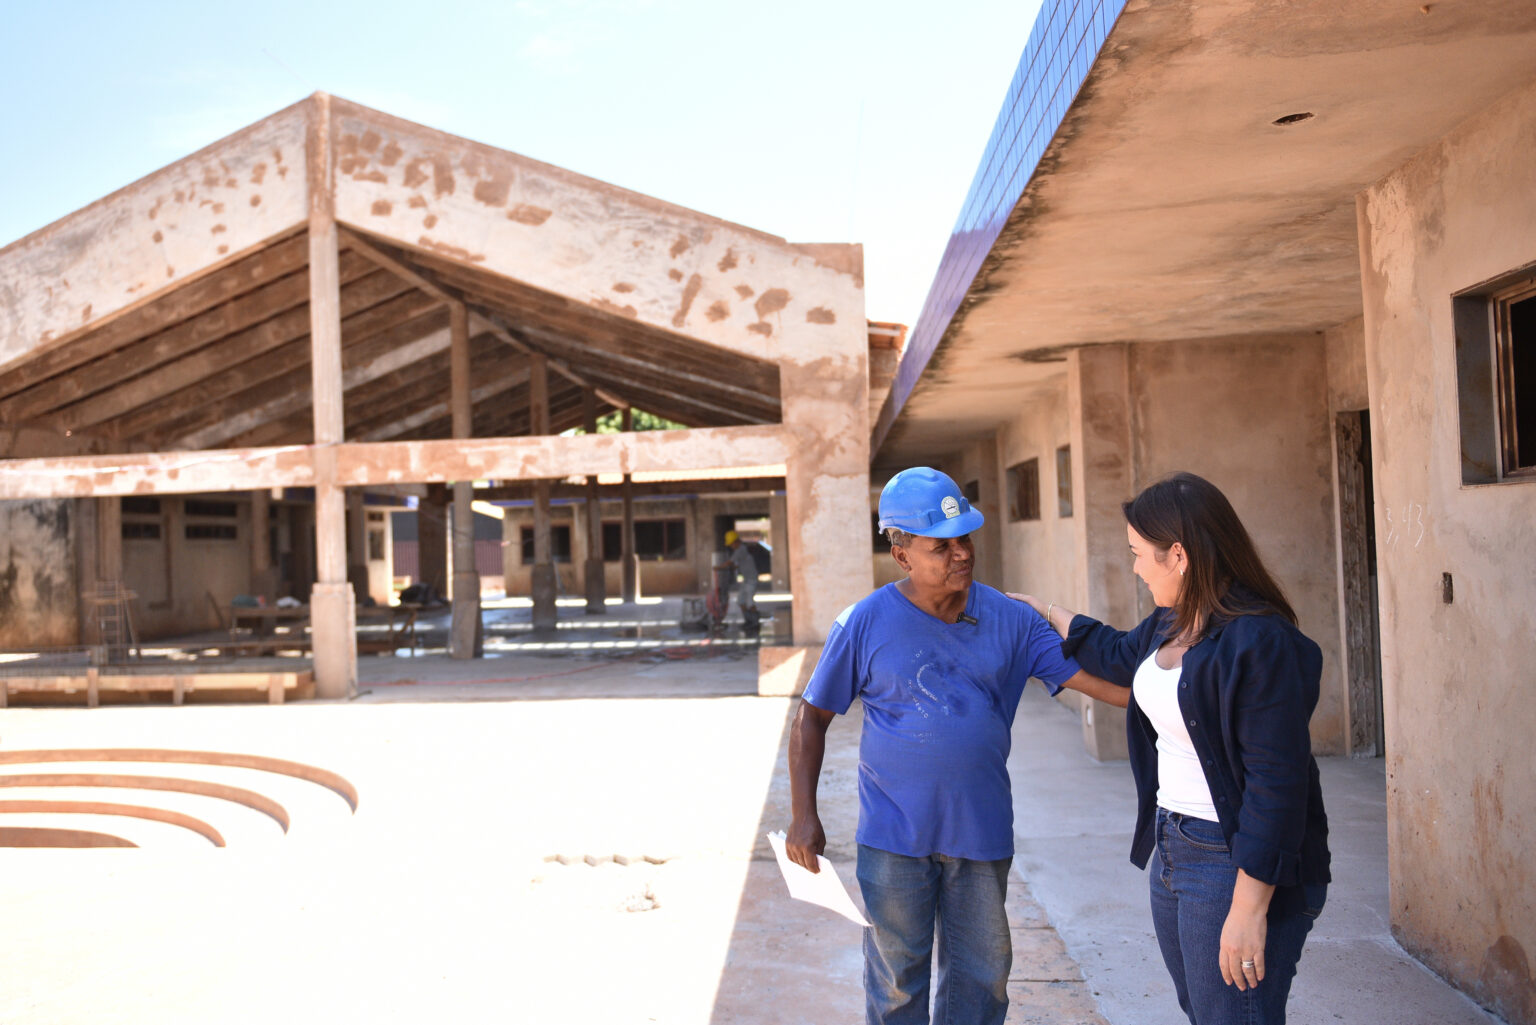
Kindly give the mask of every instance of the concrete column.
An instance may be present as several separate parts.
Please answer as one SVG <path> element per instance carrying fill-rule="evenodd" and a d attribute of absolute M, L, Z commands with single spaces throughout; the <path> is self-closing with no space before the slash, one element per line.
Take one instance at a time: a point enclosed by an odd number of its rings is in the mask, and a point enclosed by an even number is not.
<path fill-rule="evenodd" d="M 838 613 L 870 592 L 873 584 L 869 528 L 869 458 L 867 342 L 862 321 L 845 331 L 814 360 L 780 363 L 783 422 L 797 440 L 787 464 L 786 499 L 794 645 L 821 645 Z"/>
<path fill-rule="evenodd" d="M 789 566 L 788 517 L 786 500 L 784 492 L 775 492 L 770 497 L 769 503 L 770 531 L 770 545 L 772 549 L 772 590 L 780 592 L 789 591 Z"/>
<path fill-rule="evenodd" d="M 123 559 L 121 501 L 119 496 L 96 499 L 97 540 L 96 561 L 98 581 L 123 581 Z"/>
<path fill-rule="evenodd" d="M 347 524 L 347 578 L 359 602 L 370 592 L 366 545 L 366 514 L 363 491 L 352 488 L 345 493 Z"/>
<path fill-rule="evenodd" d="M 556 600 L 558 587 L 552 553 L 550 513 L 551 487 L 548 478 L 534 481 L 534 562 L 531 575 L 531 586 L 533 602 L 532 622 L 535 629 L 555 629 L 558 618 Z M 547 360 L 539 353 L 531 356 L 530 381 L 530 434 L 541 436 L 550 434 Z"/>
<path fill-rule="evenodd" d="M 602 545 L 602 527 L 598 479 L 594 474 L 586 477 L 586 498 L 585 507 L 587 534 L 586 557 L 584 568 L 584 577 L 587 614 L 606 614 L 606 591 Z M 588 434 L 597 434 L 596 396 L 593 388 L 583 388 L 584 427 Z"/>
<path fill-rule="evenodd" d="M 1127 344 L 1089 346 L 1071 351 L 1068 361 L 1068 412 L 1071 434 L 1074 507 L 1075 577 L 1079 581 L 1078 610 L 1125 629 L 1137 622 L 1136 583 L 1126 556 L 1126 529 L 1121 504 L 1134 495 L 1136 480 L 1132 442 L 1132 405 Z M 1091 756 L 1101 760 L 1127 758 L 1124 710 L 1084 698 L 1081 703 L 1084 744 Z"/>
<path fill-rule="evenodd" d="M 451 658 L 468 659 L 483 655 L 483 626 L 480 599 L 480 581 L 475 556 L 473 501 L 473 485 L 471 481 L 453 482 L 453 575 L 451 595 L 452 609 L 449 645 Z M 468 438 L 473 434 L 468 319 L 467 307 L 459 301 L 449 304 L 450 338 L 450 402 L 453 437 Z"/>
<path fill-rule="evenodd" d="M 448 554 L 447 550 L 449 491 L 446 485 L 436 483 L 427 485 L 426 494 L 417 504 L 418 563 L 418 582 L 428 584 L 445 597 L 448 593 Z"/>
<path fill-rule="evenodd" d="M 1004 479 L 998 434 L 994 433 L 986 436 L 976 444 L 975 461 L 979 497 L 976 503 L 986 517 L 985 522 L 975 536 L 977 553 L 976 578 L 1001 589 L 1005 583 L 1004 576 L 1002 531 L 1007 515 L 1007 503 L 1003 495 Z M 1054 502 L 1049 507 L 1054 510 Z"/>
<path fill-rule="evenodd" d="M 71 515 L 75 533 L 74 544 L 76 575 L 78 642 L 83 645 L 96 645 L 98 639 L 93 605 L 87 597 L 96 588 L 99 577 L 99 563 L 100 541 L 96 499 L 83 498 L 72 501 Z"/>
<path fill-rule="evenodd" d="M 621 594 L 623 603 L 635 603 L 639 596 L 639 572 L 638 557 L 635 550 L 635 538 L 632 477 L 625 472 L 622 484 L 622 529 L 621 562 L 622 584 Z M 633 430 L 633 409 L 625 408 L 622 413 L 621 424 L 622 430 L 626 432 Z"/>
<path fill-rule="evenodd" d="M 266 489 L 258 489 L 251 492 L 251 506 L 249 552 L 250 586 L 252 593 L 264 596 L 269 600 L 275 600 L 275 578 L 271 558 L 270 531 L 270 492 Z"/>
<path fill-rule="evenodd" d="M 355 694 L 357 673 L 354 594 L 347 578 L 345 491 L 336 479 L 334 447 L 344 440 L 343 380 L 342 375 L 338 233 L 334 213 L 334 189 L 329 96 L 318 94 L 310 115 L 306 143 L 306 173 L 308 189 L 309 298 L 314 435 L 316 576 L 310 603 L 311 633 L 316 690 L 321 698 L 343 698 Z"/>

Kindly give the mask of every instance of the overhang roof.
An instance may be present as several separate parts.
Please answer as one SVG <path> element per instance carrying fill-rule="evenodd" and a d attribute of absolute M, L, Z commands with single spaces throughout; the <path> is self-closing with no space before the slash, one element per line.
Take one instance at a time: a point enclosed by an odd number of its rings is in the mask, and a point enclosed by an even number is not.
<path fill-rule="evenodd" d="M 784 240 L 318 94 L 0 250 L 0 422 L 12 430 L 0 456 L 263 447 L 311 442 L 307 152 L 330 146 L 340 241 L 341 308 L 347 442 L 450 438 L 448 300 L 465 302 L 470 312 L 475 437 L 528 434 L 530 353 L 549 360 L 552 432 L 581 424 L 587 387 L 599 398 L 597 413 L 630 404 L 694 427 L 770 424 L 781 420 L 778 362 L 788 350 L 812 349 L 818 325 L 863 320 L 840 286 L 817 287 L 827 277 L 862 273 L 858 246 L 789 244 Z M 42 449 L 24 439 L 55 439 Z"/>
<path fill-rule="evenodd" d="M 1025 168 L 1010 192 L 1007 161 L 983 162 L 972 195 L 1000 190 L 1011 196 L 953 315 L 927 326 L 920 320 L 875 434 L 876 461 L 883 465 L 940 459 L 1011 418 L 1033 390 L 1059 382 L 1066 349 L 1090 344 L 1320 331 L 1361 315 L 1355 194 L 1536 75 L 1536 6 L 1526 0 L 1434 2 L 1303 0 L 1160 0 L 1126 4 L 1036 165 Z M 993 149 L 1027 130 L 1005 105 Z M 964 256 L 963 234 L 988 228 L 961 220 L 947 262 Z M 1042 22 L 1073 6 L 1047 0 Z M 1033 38 L 1020 69 L 1034 59 L 1041 43 Z M 1300 112 L 1314 115 L 1285 125 L 1274 122 Z"/>

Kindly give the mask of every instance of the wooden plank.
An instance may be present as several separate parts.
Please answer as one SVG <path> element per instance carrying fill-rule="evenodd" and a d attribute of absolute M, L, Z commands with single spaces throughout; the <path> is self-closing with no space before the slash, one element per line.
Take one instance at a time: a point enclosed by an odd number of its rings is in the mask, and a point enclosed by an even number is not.
<path fill-rule="evenodd" d="M 442 436 L 452 436 L 452 412 L 447 394 L 449 376 L 439 371 L 430 375 L 418 375 L 414 381 L 403 374 L 393 375 L 375 384 L 396 386 L 386 393 L 372 392 L 349 407 L 355 415 L 348 423 L 349 437 L 356 441 L 381 441 L 400 436 L 422 425 L 446 419 L 448 426 Z M 470 389 L 470 402 L 477 407 L 492 398 L 506 393 L 527 383 L 529 372 L 528 364 L 510 365 L 504 360 L 477 360 L 472 364 L 474 381 L 480 382 Z"/>
<path fill-rule="evenodd" d="M 243 361 L 172 396 L 160 406 L 158 420 L 144 411 L 110 425 L 124 432 L 138 428 L 134 435 L 162 447 L 199 448 L 220 445 L 243 428 L 230 426 L 242 413 L 255 411 L 260 422 L 260 407 L 265 403 L 302 394 L 302 407 L 308 409 L 311 383 L 307 324 L 299 337 L 261 358 Z M 406 292 L 349 313 L 342 327 L 348 338 L 369 339 L 388 332 L 400 331 L 391 338 L 419 337 L 438 325 L 431 301 L 419 292 Z M 352 311 L 347 292 L 343 293 L 344 310 Z M 367 296 L 356 297 L 360 305 Z M 392 288 L 399 283 L 386 280 Z"/>
<path fill-rule="evenodd" d="M 293 366 L 298 355 L 307 366 L 309 319 L 307 308 L 300 306 L 222 340 L 216 347 L 221 357 L 207 376 L 185 383 L 182 388 L 145 402 L 141 407 L 117 416 L 105 425 L 121 437 L 163 441 L 163 429 L 178 418 L 223 401 L 250 384 L 253 378 L 266 379 Z M 343 313 L 351 320 L 358 317 L 372 324 L 387 317 L 404 317 L 413 306 L 412 294 L 388 274 L 376 273 L 349 284 L 342 294 Z M 227 404 L 212 413 L 217 419 L 228 413 Z"/>
<path fill-rule="evenodd" d="M 391 252 L 386 244 L 370 241 L 355 230 L 342 228 L 343 241 L 386 269 L 449 305 L 471 310 L 477 315 L 475 319 L 480 321 L 500 339 L 527 355 L 532 355 L 538 350 L 523 340 L 515 337 L 488 311 L 470 307 L 459 290 L 443 284 L 436 273 L 413 265 L 407 257 Z M 551 366 L 555 371 L 584 386 L 586 382 L 561 361 L 554 361 Z"/>
<path fill-rule="evenodd" d="M 238 299 L 192 321 L 118 351 L 44 387 L 23 393 L 16 401 L 34 398 L 56 411 L 48 420 L 63 430 L 84 430 L 175 392 L 238 361 L 252 358 L 263 353 L 262 340 L 270 347 L 274 335 L 254 333 L 253 327 L 291 310 L 300 313 L 308 291 L 307 276 L 299 272 L 255 294 Z M 361 257 L 352 256 L 342 271 L 343 280 L 350 283 L 364 276 L 370 267 Z M 81 395 L 87 396 L 64 408 L 59 408 Z"/>
<path fill-rule="evenodd" d="M 309 431 L 304 412 L 307 408 L 308 394 L 304 371 L 298 370 L 263 387 L 260 394 L 277 396 L 245 413 L 228 418 L 220 430 L 210 429 L 188 439 L 192 441 L 211 439 L 231 447 L 252 447 L 308 440 Z M 447 368 L 438 360 L 433 363 L 408 366 L 363 385 L 364 398 L 356 401 L 350 393 L 346 399 L 348 436 L 357 437 L 358 401 L 364 402 L 363 415 L 375 415 L 372 410 L 382 395 L 387 401 L 391 388 L 396 390 L 393 402 L 382 414 L 386 417 L 409 416 L 412 409 L 424 404 L 445 401 L 449 386 Z M 478 370 L 493 374 L 494 365 L 481 361 Z M 481 341 L 482 355 L 500 348 Z M 434 322 L 438 317 L 438 311 L 433 311 Z"/>
<path fill-rule="evenodd" d="M 221 407 L 225 414 L 220 418 L 216 407 L 197 419 L 198 429 L 179 435 L 169 447 L 200 448 L 216 446 L 247 447 L 267 442 L 238 440 L 272 422 L 297 423 L 293 415 L 307 413 L 310 405 L 310 378 L 307 362 L 300 358 L 275 368 L 279 373 L 229 399 Z M 402 323 L 344 349 L 343 385 L 349 390 L 370 381 L 373 374 L 397 363 L 409 367 L 434 357 L 446 347 L 446 332 L 442 327 L 442 312 L 432 309 L 424 315 Z M 309 426 L 304 426 L 295 436 L 306 442 L 310 437 Z M 376 372 L 370 365 L 371 360 L 382 364 Z M 418 300 L 419 292 L 400 298 Z M 193 421 L 185 418 L 177 424 L 190 426 Z M 270 437 L 287 437 L 281 432 Z"/>

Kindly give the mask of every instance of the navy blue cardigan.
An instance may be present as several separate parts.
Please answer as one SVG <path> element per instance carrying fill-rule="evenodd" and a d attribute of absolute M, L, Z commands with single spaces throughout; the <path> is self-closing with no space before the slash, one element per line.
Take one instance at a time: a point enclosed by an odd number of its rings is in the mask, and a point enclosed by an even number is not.
<path fill-rule="evenodd" d="M 1318 700 L 1322 660 L 1319 647 L 1280 615 L 1241 615 L 1210 626 L 1204 638 L 1185 653 L 1177 697 L 1235 863 L 1255 879 L 1278 886 L 1271 908 L 1282 913 L 1301 908 L 1302 886 L 1330 882 L 1327 825 L 1316 762 L 1312 756 L 1308 723 Z M 1136 669 L 1166 638 L 1163 625 L 1173 611 L 1160 608 L 1130 632 L 1117 631 L 1084 615 L 1075 616 L 1061 650 L 1087 671 L 1120 686 L 1130 687 Z M 1130 860 L 1144 869 L 1154 846 L 1158 781 L 1156 732 L 1132 695 L 1127 712 L 1128 748 L 1140 804 Z"/>

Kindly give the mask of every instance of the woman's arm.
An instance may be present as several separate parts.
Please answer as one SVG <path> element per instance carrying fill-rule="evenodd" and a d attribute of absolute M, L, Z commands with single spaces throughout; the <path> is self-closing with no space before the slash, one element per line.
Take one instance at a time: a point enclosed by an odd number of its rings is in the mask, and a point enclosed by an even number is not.
<path fill-rule="evenodd" d="M 1026 603 L 1044 618 L 1051 627 L 1064 639 L 1067 635 L 1069 626 L 1076 613 L 1058 603 L 1048 602 L 1031 595 L 1005 592 L 1009 597 Z M 1071 686 L 1070 682 L 1065 686 Z"/>
<path fill-rule="evenodd" d="M 1229 626 L 1221 639 L 1215 669 L 1222 674 L 1219 685 L 1231 695 L 1228 744 L 1242 795 L 1236 831 L 1231 840 L 1233 862 L 1255 880 L 1272 885 L 1300 884 L 1300 851 L 1306 828 L 1311 772 L 1311 740 L 1308 724 L 1318 698 L 1322 657 L 1316 645 L 1287 625 L 1261 617 L 1239 617 L 1247 624 Z"/>
<path fill-rule="evenodd" d="M 1063 683 L 1063 687 L 1076 690 L 1090 697 L 1120 708 L 1127 708 L 1131 692 L 1129 687 L 1117 685 L 1108 681 L 1081 670 Z"/>
<path fill-rule="evenodd" d="M 1267 912 L 1275 887 L 1271 884 L 1260 882 L 1239 868 L 1237 874 L 1232 903 L 1220 936 L 1219 963 L 1224 982 L 1241 990 L 1257 985 L 1265 976 L 1265 946 L 1267 934 Z"/>

